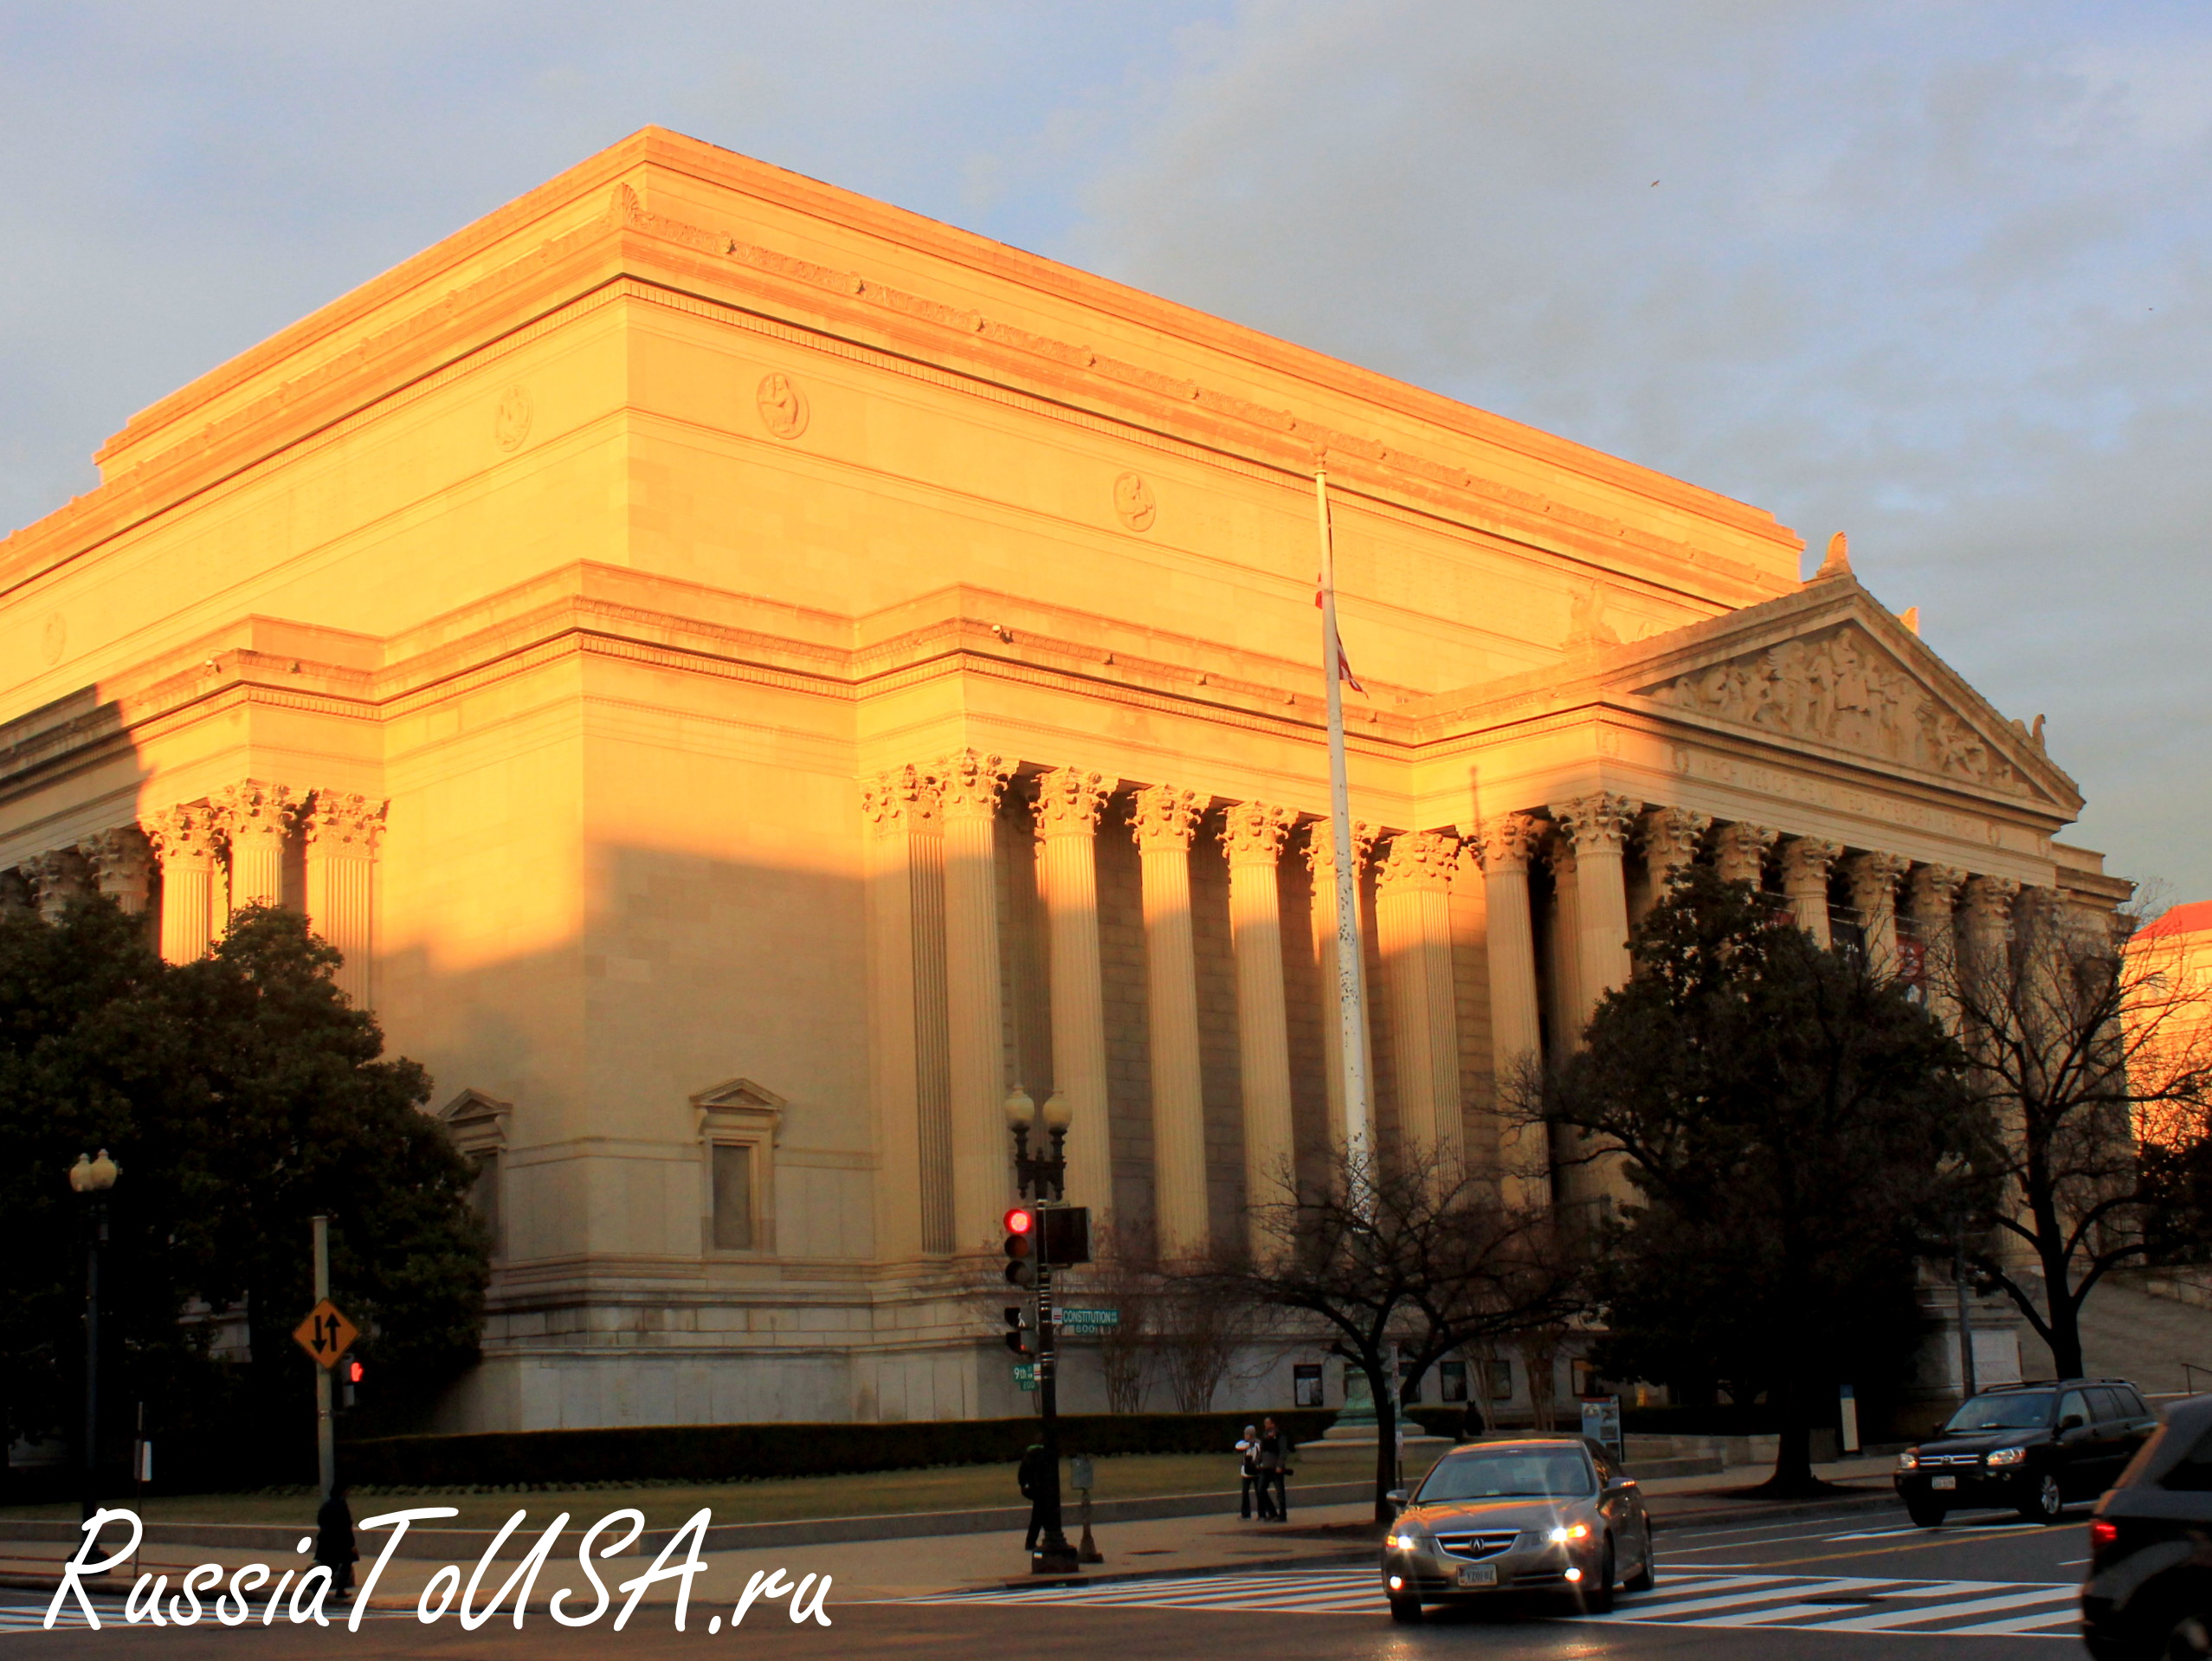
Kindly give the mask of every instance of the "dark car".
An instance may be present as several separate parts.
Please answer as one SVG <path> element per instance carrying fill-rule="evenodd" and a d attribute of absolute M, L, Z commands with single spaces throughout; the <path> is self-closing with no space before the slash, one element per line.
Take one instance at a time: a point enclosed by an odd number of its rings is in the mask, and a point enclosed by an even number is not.
<path fill-rule="evenodd" d="M 1951 1509 L 2012 1507 L 2031 1520 L 2055 1523 L 2067 1502 L 2096 1497 L 2112 1485 L 2157 1425 L 2135 1386 L 2125 1380 L 2075 1379 L 2000 1386 L 1978 1393 L 1964 1404 L 1935 1437 L 1900 1454 L 1894 1483 L 1913 1522 L 1926 1528 L 1938 1525 Z"/>
<path fill-rule="evenodd" d="M 2098 1661 L 2154 1661 L 2212 1654 L 2212 1394 L 2171 1405 L 2164 1422 L 2099 1503 L 2090 1524 L 2090 1566 L 2082 1593 L 2083 1638 Z"/>

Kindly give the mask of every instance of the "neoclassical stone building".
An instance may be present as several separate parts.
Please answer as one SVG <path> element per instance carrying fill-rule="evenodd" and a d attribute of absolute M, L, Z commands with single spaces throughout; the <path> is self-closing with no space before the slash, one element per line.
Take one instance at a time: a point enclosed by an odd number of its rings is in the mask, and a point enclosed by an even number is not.
<path fill-rule="evenodd" d="M 1881 953 L 1953 928 L 1997 930 L 2024 891 L 2102 909 L 2125 889 L 2054 837 L 2081 805 L 2039 734 L 1997 714 L 1833 559 L 1802 582 L 1800 538 L 1747 506 L 1222 321 L 667 132 L 648 129 L 483 219 L 137 415 L 100 453 L 100 486 L 0 544 L 0 856 L 11 904 L 49 907 L 89 886 L 145 913 L 170 957 L 197 954 L 243 902 L 299 904 L 348 956 L 345 986 L 435 1076 L 452 1134 L 480 1160 L 499 1244 L 486 1363 L 448 1415 L 474 1427 L 989 1413 L 1016 1405 L 1003 1354 L 962 1291 L 1010 1192 L 1002 1102 L 1012 1084 L 1073 1104 L 1072 1196 L 1174 1249 L 1237 1230 L 1255 1184 L 1325 1147 L 1339 1112 L 1322 999 L 1331 909 L 1312 473 L 1331 473 L 1346 645 L 1366 689 L 1349 697 L 1380 1135 L 1519 1167 L 1492 1097 L 1512 1059 L 1563 1042 L 1628 966 L 1627 931 L 1672 867 L 1700 859 L 1779 889 L 1815 934 L 1848 928 Z"/>

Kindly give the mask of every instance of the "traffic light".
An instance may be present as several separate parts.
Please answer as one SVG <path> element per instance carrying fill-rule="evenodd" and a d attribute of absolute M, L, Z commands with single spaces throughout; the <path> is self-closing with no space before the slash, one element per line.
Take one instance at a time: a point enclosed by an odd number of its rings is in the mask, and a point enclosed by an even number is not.
<path fill-rule="evenodd" d="M 340 1399 L 338 1406 L 342 1410 L 351 1409 L 356 1406 L 357 1388 L 366 1376 L 364 1363 L 350 1355 L 342 1360 L 337 1370 L 340 1384 Z"/>
<path fill-rule="evenodd" d="M 1015 1207 L 1004 1215 L 1005 1235 L 1004 1251 L 1009 1261 L 1004 1273 L 1008 1283 L 1028 1291 L 1036 1285 L 1036 1270 L 1034 1257 L 1035 1213 L 1025 1207 Z"/>
<path fill-rule="evenodd" d="M 1088 1212 L 1087 1207 L 1055 1205 L 1037 1213 L 1041 1225 L 1042 1256 L 1054 1270 L 1087 1264 L 1092 1261 Z"/>
<path fill-rule="evenodd" d="M 1027 1306 L 1007 1306 L 1004 1309 L 1005 1321 L 1008 1329 L 1003 1336 L 1007 1348 L 1018 1356 L 1030 1356 L 1035 1353 L 1029 1342 L 1026 1328 L 1029 1325 Z"/>

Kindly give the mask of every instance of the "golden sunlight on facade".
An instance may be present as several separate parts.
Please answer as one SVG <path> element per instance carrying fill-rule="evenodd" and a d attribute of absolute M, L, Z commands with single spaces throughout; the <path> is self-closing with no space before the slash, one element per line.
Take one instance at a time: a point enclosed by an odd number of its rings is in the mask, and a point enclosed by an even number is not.
<path fill-rule="evenodd" d="M 1346 644 L 1366 690 L 1348 699 L 1382 1138 L 1499 1160 L 1493 1081 L 1519 1057 L 1563 1044 L 1628 966 L 1626 933 L 1674 866 L 1707 860 L 1784 891 L 1806 927 L 1891 955 L 1957 929 L 1997 929 L 2025 888 L 2104 911 L 2127 890 L 2056 835 L 2082 803 L 2035 732 L 1999 714 L 1857 583 L 1842 553 L 1801 582 L 1801 540 L 1762 511 L 1254 333 L 667 132 L 644 130 L 345 296 L 137 416 L 101 450 L 100 488 L 0 543 L 0 857 L 11 904 L 48 907 L 91 887 L 143 911 L 171 958 L 200 953 L 239 903 L 298 904 L 348 957 L 344 984 L 434 1076 L 452 1134 L 479 1160 L 499 1241 L 484 1365 L 446 1409 L 448 1428 L 977 1415 L 1017 1407 L 1003 1353 L 964 1292 L 1011 1190 L 1002 1102 L 1012 1084 L 1072 1102 L 1071 1196 L 1177 1247 L 1224 1237 L 1267 1176 L 1325 1147 L 1335 1120 L 1325 954 L 1332 934 L 1312 472 L 1330 469 Z"/>

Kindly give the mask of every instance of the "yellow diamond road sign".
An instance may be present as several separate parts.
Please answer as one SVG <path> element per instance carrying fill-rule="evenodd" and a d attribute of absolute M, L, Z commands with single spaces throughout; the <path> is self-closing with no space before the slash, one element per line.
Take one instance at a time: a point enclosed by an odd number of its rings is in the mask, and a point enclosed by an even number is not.
<path fill-rule="evenodd" d="M 358 1329 L 326 1298 L 318 1303 L 293 1332 L 293 1336 L 319 1365 L 327 1369 L 334 1366 L 358 1335 Z"/>

